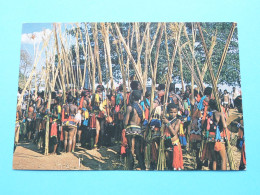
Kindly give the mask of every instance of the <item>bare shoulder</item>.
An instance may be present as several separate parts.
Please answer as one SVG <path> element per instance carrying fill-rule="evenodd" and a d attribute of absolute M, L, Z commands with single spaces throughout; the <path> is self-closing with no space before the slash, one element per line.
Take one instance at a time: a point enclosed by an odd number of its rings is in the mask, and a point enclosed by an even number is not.
<path fill-rule="evenodd" d="M 130 106 L 127 106 L 127 112 L 133 111 L 132 110 L 132 106 L 128 105 Z"/>
<path fill-rule="evenodd" d="M 217 111 L 218 112 L 213 113 L 215 114 L 216 121 L 217 120 L 218 122 L 221 117 L 222 113 Z"/>
<path fill-rule="evenodd" d="M 176 121 L 176 124 L 180 124 L 181 122 L 180 118 L 179 120 L 178 118 Z"/>
<path fill-rule="evenodd" d="M 207 96 L 204 100 L 205 102 L 209 102 L 209 98 Z"/>

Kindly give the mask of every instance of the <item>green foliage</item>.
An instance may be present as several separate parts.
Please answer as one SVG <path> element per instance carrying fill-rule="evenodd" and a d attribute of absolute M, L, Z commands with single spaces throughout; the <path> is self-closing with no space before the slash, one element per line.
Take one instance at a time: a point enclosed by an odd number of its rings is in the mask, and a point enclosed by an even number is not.
<path fill-rule="evenodd" d="M 25 82 L 26 84 L 27 76 L 27 75 L 29 71 L 30 70 L 32 65 L 32 61 L 31 57 L 27 51 L 22 49 L 21 48 L 20 55 L 20 60 L 19 77 L 19 82 L 18 84 L 20 88 L 24 88 Z"/>
<path fill-rule="evenodd" d="M 210 48 L 212 36 L 217 32 L 217 40 L 213 52 L 211 60 L 215 75 L 216 75 L 222 55 L 232 24 L 233 23 L 201 23 L 201 25 L 208 50 Z M 240 70 L 239 59 L 238 38 L 237 29 L 235 29 L 228 51 L 221 73 L 219 80 L 219 84 L 240 85 Z M 165 36 L 163 33 L 162 41 L 160 47 L 157 75 L 157 83 L 164 83 L 166 78 L 165 76 L 168 69 L 168 62 L 166 53 Z M 115 39 L 119 39 L 113 27 L 113 32 L 114 38 L 110 33 L 110 41 L 112 66 L 114 79 L 118 82 L 122 77 L 118 60 L 119 57 L 116 51 Z M 104 44 L 102 39 L 101 28 L 100 24 L 98 24 L 98 38 L 100 61 L 103 81 L 107 83 L 108 79 L 106 74 L 106 70 L 104 50 Z M 206 57 L 202 45 L 198 29 L 196 30 L 195 45 L 195 56 L 201 71 L 206 59 Z M 191 83 L 191 73 L 185 62 L 192 63 L 192 56 L 188 44 L 183 48 L 186 53 L 186 59 L 183 59 L 183 74 L 185 83 Z M 180 57 L 177 53 L 174 63 L 173 75 L 172 76 L 173 80 L 180 83 Z M 170 28 L 170 23 L 167 23 L 168 47 L 171 61 L 175 40 L 172 35 L 174 34 Z M 130 27 L 130 40 L 133 27 L 133 23 L 119 23 L 120 31 L 127 42 L 128 31 Z M 134 34 L 131 50 L 134 59 L 137 59 L 136 42 L 136 35 Z M 80 36 L 78 36 L 80 45 L 79 49 L 81 66 L 83 67 L 85 59 L 81 43 Z M 94 40 L 91 28 L 91 24 L 87 24 L 86 28 L 89 34 L 92 48 L 94 51 Z M 152 40 L 157 28 L 158 23 L 151 23 L 150 28 L 150 40 Z M 139 31 L 142 39 L 146 27 L 146 23 L 139 23 Z M 71 45 L 71 49 L 73 60 L 73 64 L 76 64 L 76 60 L 75 45 Z M 151 54 L 151 62 L 154 63 L 156 51 L 156 47 L 157 39 Z M 191 27 L 191 23 L 186 23 L 187 30 L 189 38 L 192 42 Z M 141 56 L 141 63 L 144 71 L 144 67 L 145 43 L 144 43 Z M 203 81 L 208 84 L 211 82 L 208 70 Z M 122 47 L 124 63 L 126 63 L 127 58 L 127 54 L 122 44 Z M 85 31 L 84 24 L 82 24 L 80 29 L 83 35 L 84 43 L 85 45 Z M 180 43 L 183 44 L 187 41 L 186 37 L 182 34 Z M 134 72 L 131 60 L 130 62 L 130 77 Z M 67 30 L 67 33 L 75 37 L 75 32 L 72 30 Z M 150 68 L 151 64 L 148 65 L 148 78 L 151 77 Z M 95 78 L 98 82 L 98 71 L 96 70 Z M 197 70 L 195 69 L 195 73 L 197 74 Z"/>

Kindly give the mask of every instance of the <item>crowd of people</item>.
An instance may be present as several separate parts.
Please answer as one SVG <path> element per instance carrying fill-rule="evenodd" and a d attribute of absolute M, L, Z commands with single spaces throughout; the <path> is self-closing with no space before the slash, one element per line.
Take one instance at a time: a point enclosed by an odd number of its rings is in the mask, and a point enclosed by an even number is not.
<path fill-rule="evenodd" d="M 15 137 L 15 146 L 22 141 L 32 142 L 37 145 L 38 149 L 43 152 L 45 147 L 45 138 L 49 139 L 49 150 L 51 154 L 61 154 L 65 152 L 72 152 L 83 147 L 89 149 L 93 149 L 115 145 L 120 145 L 119 155 L 126 158 L 126 169 L 156 170 L 158 163 L 160 144 L 164 144 L 164 152 L 166 159 L 166 169 L 171 170 L 184 170 L 182 150 L 193 151 L 196 157 L 196 169 L 200 170 L 204 166 L 209 166 L 213 170 L 227 170 L 226 140 L 230 138 L 226 123 L 229 107 L 237 108 L 242 113 L 242 99 L 234 87 L 230 97 L 225 89 L 224 94 L 219 91 L 219 96 L 222 103 L 222 112 L 219 112 L 217 102 L 213 95 L 211 87 L 207 87 L 202 92 L 187 85 L 183 93 L 172 83 L 169 88 L 169 93 L 165 93 L 165 84 L 159 84 L 151 100 L 151 90 L 146 90 L 144 95 L 139 82 L 134 80 L 130 83 L 130 88 L 125 93 L 122 84 L 116 90 L 106 89 L 101 84 L 96 87 L 95 93 L 88 89 L 75 90 L 71 89 L 65 92 L 58 90 L 51 93 L 51 101 L 48 105 L 48 95 L 43 92 L 33 93 L 28 92 L 24 95 L 22 104 L 17 106 Z M 241 151 L 241 161 L 239 169 L 246 169 L 243 118 L 236 123 L 238 130 L 238 141 L 237 146 Z M 49 126 L 49 137 L 46 136 L 47 123 Z M 21 95 L 20 88 L 17 96 Z M 194 98 L 191 97 L 193 89 Z"/>

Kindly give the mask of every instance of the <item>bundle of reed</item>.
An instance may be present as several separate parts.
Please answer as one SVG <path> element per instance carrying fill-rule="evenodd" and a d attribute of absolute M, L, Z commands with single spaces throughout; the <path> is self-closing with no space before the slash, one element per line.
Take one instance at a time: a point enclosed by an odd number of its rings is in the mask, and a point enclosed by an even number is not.
<path fill-rule="evenodd" d="M 133 67 L 135 71 L 137 78 L 139 81 L 141 85 L 142 86 L 143 86 L 142 71 L 140 71 L 140 62 L 138 58 L 137 63 L 135 60 L 132 55 L 131 51 L 129 47 L 130 46 L 126 44 L 125 40 L 122 35 L 119 28 L 118 24 L 115 23 L 114 25 L 118 36 L 120 41 L 123 45 L 129 57 L 133 64 Z M 139 54 L 138 57 L 140 58 Z"/>
<path fill-rule="evenodd" d="M 112 68 L 112 64 L 110 52 L 110 48 L 109 35 L 109 24 L 105 25 L 107 24 L 103 23 L 99 24 L 101 25 L 101 33 L 103 37 L 104 45 L 105 49 L 106 47 L 107 61 L 109 69 L 109 80 L 110 78 L 111 88 L 113 92 L 114 90 L 114 82 Z"/>
<path fill-rule="evenodd" d="M 209 58 L 209 55 L 202 31 L 199 23 L 198 22 L 198 27 L 200 34 L 203 46 L 206 56 L 206 58 L 211 79 L 213 89 L 213 93 L 217 102 L 219 112 L 223 112 L 220 105 L 218 93 L 217 88 L 217 81 L 215 77 L 213 72 L 213 68 L 211 62 Z M 223 52 L 219 68 L 218 73 L 220 73 L 223 65 L 227 50 L 233 34 L 234 30 L 237 24 L 233 23 L 230 33 L 226 42 L 226 45 Z M 231 170 L 235 170 L 235 166 L 236 167 L 234 162 L 233 157 L 231 146 L 228 138 L 225 139 L 226 143 L 226 150 L 230 167 Z M 226 131 L 225 128 L 224 131 Z"/>
<path fill-rule="evenodd" d="M 53 28 L 54 34 L 55 45 L 56 51 L 54 50 L 52 54 L 49 55 L 54 56 L 55 56 L 56 53 L 58 57 L 58 65 L 56 69 L 56 72 L 53 71 L 53 73 L 49 70 L 52 68 L 54 68 L 55 64 L 54 57 L 52 57 L 52 62 L 46 60 L 47 77 L 46 78 L 45 84 L 47 88 L 46 93 L 47 94 L 48 92 L 48 99 L 47 108 L 48 112 L 50 110 L 51 102 L 51 93 L 55 86 L 58 75 L 61 70 L 61 58 L 59 50 L 59 46 L 57 33 L 57 29 L 56 24 L 53 24 Z M 48 114 L 47 115 L 46 127 L 45 138 L 45 149 L 44 154 L 47 155 L 48 155 L 49 151 L 49 130 L 50 124 L 49 126 L 50 120 L 50 118 Z M 63 101 L 65 104 L 65 97 L 66 99 L 65 90 L 63 90 Z M 65 89 L 64 83 L 63 81 L 63 83 L 64 89 Z"/>
<path fill-rule="evenodd" d="M 165 33 L 166 51 L 168 62 L 169 62 L 168 67 L 167 78 L 165 88 L 164 100 L 163 111 L 163 117 L 165 116 L 166 108 L 168 100 L 169 89 L 171 81 L 173 68 L 174 64 L 175 58 L 179 44 L 181 33 L 183 25 L 182 23 L 178 24 L 174 23 L 177 28 L 177 30 L 175 31 L 173 36 L 175 40 L 174 44 L 174 48 L 171 60 L 169 63 L 170 56 L 169 58 L 169 55 L 167 43 L 167 33 L 165 24 L 164 23 Z M 160 144 L 159 149 L 158 161 L 157 166 L 157 170 L 164 170 L 166 167 L 165 147 L 164 144 L 164 133 L 165 127 L 164 123 L 163 123 L 160 130 L 161 132 Z"/>
<path fill-rule="evenodd" d="M 102 75 L 100 62 L 99 51 L 98 36 L 98 34 L 97 23 L 92 23 L 92 30 L 94 42 L 95 43 L 94 46 L 94 54 L 96 62 L 98 69 L 98 74 L 99 82 L 101 85 L 102 81 Z"/>
<path fill-rule="evenodd" d="M 146 55 L 148 63 L 149 63 L 152 76 L 151 96 L 150 99 L 151 99 L 150 104 L 150 108 L 149 112 L 151 117 L 151 115 L 153 110 L 153 102 L 156 84 L 157 67 L 159 55 L 159 52 L 161 41 L 163 30 L 161 23 L 158 23 L 156 33 L 154 34 L 152 42 L 150 40 L 150 34 L 149 29 L 147 30 L 146 43 Z M 150 165 L 151 157 L 150 158 L 151 152 L 151 130 L 148 128 L 146 132 L 146 146 L 145 159 L 146 165 Z M 156 51 L 155 60 L 153 64 L 152 61 L 151 54 L 157 38 L 159 31 L 160 31 L 160 34 L 158 40 Z M 152 118 L 150 117 L 149 121 L 149 123 Z"/>

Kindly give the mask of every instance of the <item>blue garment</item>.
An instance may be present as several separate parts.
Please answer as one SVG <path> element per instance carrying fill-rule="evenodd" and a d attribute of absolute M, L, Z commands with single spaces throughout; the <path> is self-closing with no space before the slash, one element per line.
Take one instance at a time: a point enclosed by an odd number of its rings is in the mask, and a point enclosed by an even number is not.
<path fill-rule="evenodd" d="M 138 105 L 137 103 L 132 103 L 132 105 L 131 105 L 133 109 L 135 109 L 138 115 L 142 122 L 143 118 L 143 110 L 141 110 L 141 109 Z"/>
<path fill-rule="evenodd" d="M 161 121 L 158 119 L 152 119 L 150 123 L 150 126 L 161 127 Z"/>
<path fill-rule="evenodd" d="M 204 106 L 203 107 L 203 102 L 206 97 L 207 96 L 203 96 L 198 104 L 198 108 L 200 111 L 203 110 Z"/>
<path fill-rule="evenodd" d="M 143 111 L 145 111 L 145 106 L 146 104 L 149 108 L 150 106 L 150 104 L 148 99 L 146 97 L 146 99 L 139 104 L 142 106 Z M 144 101 L 145 101 L 147 102 L 145 103 Z"/>
<path fill-rule="evenodd" d="M 216 141 L 220 141 L 221 140 L 220 129 L 219 131 L 219 127 L 218 125 L 216 131 L 216 135 L 215 139 Z"/>
<path fill-rule="evenodd" d="M 190 102 L 189 98 L 187 98 L 188 105 L 190 106 L 191 105 Z"/>
<path fill-rule="evenodd" d="M 116 97 L 116 105 L 120 105 L 121 104 L 122 105 L 124 101 L 124 99 L 121 93 L 118 93 Z"/>
<path fill-rule="evenodd" d="M 145 110 L 144 101 L 143 101 L 139 104 L 141 105 L 143 110 Z"/>

